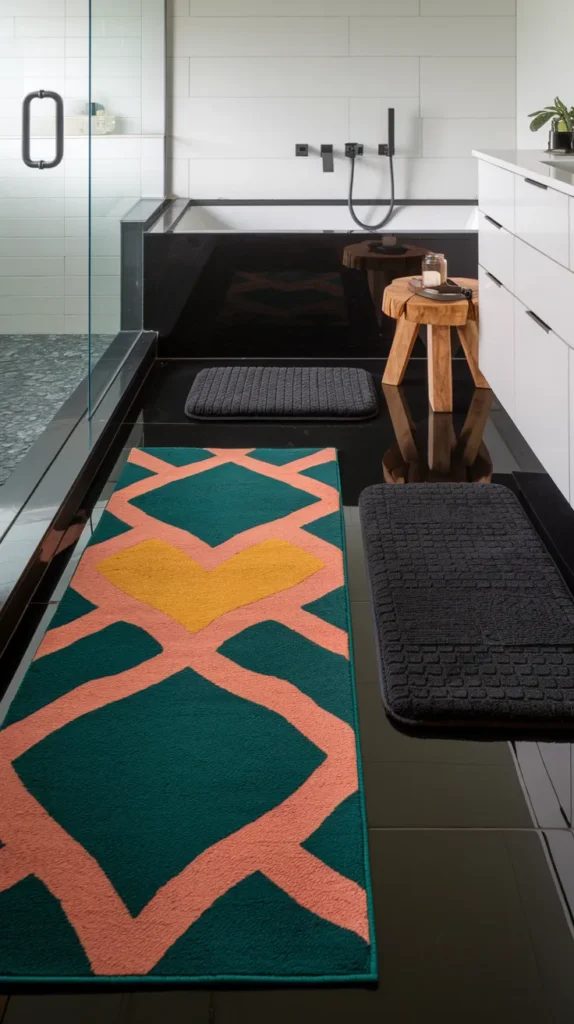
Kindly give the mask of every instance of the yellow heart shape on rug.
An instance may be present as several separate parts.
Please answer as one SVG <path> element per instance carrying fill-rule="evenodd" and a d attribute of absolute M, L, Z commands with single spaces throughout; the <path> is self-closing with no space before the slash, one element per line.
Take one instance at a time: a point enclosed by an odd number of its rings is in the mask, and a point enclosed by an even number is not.
<path fill-rule="evenodd" d="M 159 539 L 150 539 L 120 552 L 100 562 L 97 567 L 100 573 L 122 592 L 170 616 L 192 633 L 199 631 L 226 613 L 295 586 L 324 567 L 324 563 L 311 554 L 283 540 L 271 539 L 241 551 L 213 569 L 207 570 L 175 547 Z"/>

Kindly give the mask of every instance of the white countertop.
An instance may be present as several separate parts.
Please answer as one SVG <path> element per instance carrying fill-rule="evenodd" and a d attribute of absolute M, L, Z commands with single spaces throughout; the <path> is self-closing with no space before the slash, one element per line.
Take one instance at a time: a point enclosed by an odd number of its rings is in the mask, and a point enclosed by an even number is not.
<path fill-rule="evenodd" d="M 497 150 L 491 151 L 473 150 L 473 155 L 478 158 L 511 171 L 521 173 L 555 190 L 574 196 L 574 153 L 570 156 L 560 155 L 553 156 L 543 151 L 531 150 Z"/>

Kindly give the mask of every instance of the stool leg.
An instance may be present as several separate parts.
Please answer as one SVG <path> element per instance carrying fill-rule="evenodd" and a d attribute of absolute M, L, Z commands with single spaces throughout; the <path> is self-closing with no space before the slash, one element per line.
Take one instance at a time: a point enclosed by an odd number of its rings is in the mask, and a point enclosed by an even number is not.
<path fill-rule="evenodd" d="M 432 409 L 436 412 L 452 412 L 453 407 L 452 384 L 451 348 L 450 339 L 450 327 L 429 325 L 428 330 L 428 376 L 429 398 Z"/>
<path fill-rule="evenodd" d="M 492 391 L 481 389 L 474 392 L 464 425 L 460 434 L 460 443 L 465 465 L 470 466 L 474 465 L 483 439 L 483 435 L 490 408 L 493 400 Z"/>
<path fill-rule="evenodd" d="M 451 467 L 452 454 L 456 444 L 452 420 L 452 416 L 447 413 L 437 413 L 429 412 L 428 431 L 428 464 L 431 471 L 447 475 Z"/>
<path fill-rule="evenodd" d="M 386 399 L 397 444 L 403 460 L 406 464 L 418 461 L 418 452 L 415 439 L 415 426 L 402 389 L 391 386 L 383 385 L 383 391 Z"/>
<path fill-rule="evenodd" d="M 476 387 L 479 388 L 489 389 L 489 385 L 486 379 L 481 372 L 478 365 L 478 326 L 476 322 L 468 320 L 466 325 L 458 327 L 458 332 L 467 361 Z"/>
<path fill-rule="evenodd" d="M 400 385 L 403 379 L 409 359 L 413 349 L 419 328 L 419 324 L 408 322 L 402 317 L 398 319 L 390 354 L 388 358 L 383 378 L 383 384 L 392 385 Z"/>

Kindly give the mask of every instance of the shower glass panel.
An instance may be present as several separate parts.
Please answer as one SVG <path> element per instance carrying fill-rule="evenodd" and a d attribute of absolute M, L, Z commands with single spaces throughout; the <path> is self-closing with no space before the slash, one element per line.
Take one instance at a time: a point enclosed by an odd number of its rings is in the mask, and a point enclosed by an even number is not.
<path fill-rule="evenodd" d="M 137 231 L 138 214 L 145 206 L 139 200 L 163 197 L 165 114 L 165 0 L 91 0 L 89 63 L 90 75 L 89 133 L 91 154 L 89 267 L 90 271 L 89 290 L 78 307 L 84 315 L 90 310 L 91 337 L 90 356 L 92 413 L 96 412 L 98 395 L 117 366 L 117 359 L 143 325 L 142 234 Z"/>
<path fill-rule="evenodd" d="M 90 363 L 92 373 L 122 328 L 121 309 L 121 221 L 141 197 L 141 88 L 142 0 L 91 0 L 90 79 L 91 194 L 90 283 L 91 340 Z M 105 385 L 105 372 L 100 364 L 99 381 Z M 92 398 L 97 400 L 95 380 Z"/>
<path fill-rule="evenodd" d="M 65 415 L 62 407 L 88 373 L 89 322 L 86 298 L 88 292 L 87 207 L 89 188 L 89 146 L 78 111 L 86 110 L 89 99 L 89 0 L 0 0 L 0 488 L 17 469 L 22 475 L 22 462 L 56 415 Z"/>

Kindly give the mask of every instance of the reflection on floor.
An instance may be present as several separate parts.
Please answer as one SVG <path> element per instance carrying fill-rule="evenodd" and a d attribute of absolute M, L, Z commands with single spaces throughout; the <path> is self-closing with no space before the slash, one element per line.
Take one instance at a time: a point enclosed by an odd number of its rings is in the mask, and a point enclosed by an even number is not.
<path fill-rule="evenodd" d="M 477 389 L 473 395 L 459 439 L 454 431 L 452 413 L 434 413 L 429 404 L 428 421 L 415 427 L 403 388 L 383 384 L 383 390 L 396 438 L 395 442 L 383 456 L 383 473 L 385 482 L 391 484 L 421 482 L 461 482 L 486 483 L 491 481 L 493 466 L 489 453 L 483 441 L 483 435 L 493 398 L 491 390 Z"/>
<path fill-rule="evenodd" d="M 65 401 L 86 376 L 88 371 L 88 335 L 45 335 L 0 335 L 0 486 L 5 483 L 13 470 L 40 435 Z M 114 338 L 110 335 L 93 335 L 92 340 L 92 367 Z"/>
<path fill-rule="evenodd" d="M 425 438 L 428 421 L 426 365 L 414 360 L 401 391 L 381 398 L 379 417 L 363 424 L 203 424 L 186 420 L 182 407 L 195 375 L 205 364 L 175 361 L 155 366 L 126 430 L 123 450 L 53 598 L 34 610 L 45 617 L 27 655 L 29 659 L 94 528 L 131 445 L 221 447 L 337 446 L 341 463 L 357 684 L 381 980 L 376 989 L 221 990 L 156 993 L 12 996 L 2 1024 L 30 1024 L 38 1020 L 98 1024 L 145 1024 L 162 1020 L 175 1024 L 262 1024 L 296 1021 L 300 1024 L 424 1024 L 570 1024 L 574 1016 L 574 950 L 571 909 L 574 905 L 574 818 L 570 744 L 425 738 L 402 735 L 385 717 L 379 693 L 378 672 L 357 505 L 360 490 L 383 479 L 383 471 L 427 480 L 434 472 L 478 475 L 519 489 L 523 471 L 538 468 L 495 401 L 491 404 L 474 392 L 466 368 L 456 372 L 454 413 L 431 426 L 430 465 Z M 547 506 L 558 508 L 560 495 L 543 474 L 537 476 Z M 382 364 L 364 364 L 380 376 Z"/>

